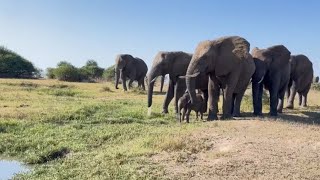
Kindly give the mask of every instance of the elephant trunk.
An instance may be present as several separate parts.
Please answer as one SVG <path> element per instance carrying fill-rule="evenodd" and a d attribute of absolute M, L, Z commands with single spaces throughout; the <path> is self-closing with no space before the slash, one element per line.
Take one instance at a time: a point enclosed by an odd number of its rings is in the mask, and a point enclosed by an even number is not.
<path fill-rule="evenodd" d="M 120 76 L 120 70 L 116 65 L 115 70 L 115 88 L 118 89 L 118 87 Z"/>
<path fill-rule="evenodd" d="M 148 78 L 148 107 L 149 109 L 152 105 L 153 87 L 154 88 L 155 81 L 157 77 L 157 72 L 156 74 L 154 70 L 153 70 L 149 73 Z"/>
<path fill-rule="evenodd" d="M 160 90 L 161 94 L 163 92 L 163 88 L 164 84 L 165 76 L 161 76 L 161 81 Z"/>

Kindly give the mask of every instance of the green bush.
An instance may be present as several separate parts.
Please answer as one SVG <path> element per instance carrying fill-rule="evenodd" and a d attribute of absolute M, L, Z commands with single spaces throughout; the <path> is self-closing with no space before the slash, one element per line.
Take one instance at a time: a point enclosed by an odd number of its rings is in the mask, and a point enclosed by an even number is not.
<path fill-rule="evenodd" d="M 67 63 L 63 61 L 58 63 L 58 67 L 53 70 L 54 77 L 58 79 L 59 80 L 64 81 L 77 82 L 82 80 L 82 76 L 79 69 L 75 67 L 69 63 Z"/>
<path fill-rule="evenodd" d="M 16 53 L 3 47 L 0 47 L 0 78 L 35 78 L 37 74 L 38 76 L 40 71 L 36 69 L 32 63 L 19 55 Z"/>
<path fill-rule="evenodd" d="M 105 69 L 103 73 L 103 78 L 108 81 L 114 81 L 115 79 L 115 66 L 113 66 L 115 65 L 111 66 Z"/>

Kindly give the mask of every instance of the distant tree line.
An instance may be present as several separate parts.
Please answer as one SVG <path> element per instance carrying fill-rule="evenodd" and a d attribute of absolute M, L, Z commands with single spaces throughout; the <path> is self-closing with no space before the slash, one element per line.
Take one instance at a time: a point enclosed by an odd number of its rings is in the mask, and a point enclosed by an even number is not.
<path fill-rule="evenodd" d="M 35 67 L 32 63 L 16 53 L 4 47 L 0 46 L 0 78 L 37 78 L 41 77 L 41 70 Z"/>
<path fill-rule="evenodd" d="M 47 68 L 47 75 L 46 73 L 47 78 L 52 79 L 57 79 L 62 81 L 79 82 L 94 82 L 100 80 L 105 80 L 110 81 L 114 80 L 114 66 L 112 66 L 106 69 L 104 69 L 98 66 L 98 63 L 94 60 L 88 60 L 85 65 L 80 68 L 78 68 L 66 61 L 62 61 L 58 63 L 56 68 Z"/>

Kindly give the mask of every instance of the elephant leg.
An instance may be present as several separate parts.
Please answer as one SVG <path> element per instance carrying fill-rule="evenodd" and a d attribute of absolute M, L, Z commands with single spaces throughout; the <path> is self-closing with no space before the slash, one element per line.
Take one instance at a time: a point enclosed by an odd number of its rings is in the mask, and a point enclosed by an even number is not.
<path fill-rule="evenodd" d="M 286 85 L 284 88 L 280 90 L 279 95 L 279 100 L 277 108 L 277 111 L 278 113 L 282 113 L 284 102 L 284 98 L 286 90 L 286 86 L 287 87 Z"/>
<path fill-rule="evenodd" d="M 301 104 L 302 102 L 301 106 L 303 107 L 307 107 L 307 96 L 309 91 L 311 87 L 311 84 L 309 85 L 308 86 L 303 92 L 302 95 L 302 101 Z"/>
<path fill-rule="evenodd" d="M 270 98 L 270 113 L 268 113 L 272 116 L 277 116 L 277 109 L 279 101 L 279 90 L 280 80 L 279 76 L 274 77 L 270 78 L 273 81 L 269 90 Z"/>
<path fill-rule="evenodd" d="M 192 109 L 188 108 L 186 114 L 186 122 L 189 123 L 189 121 L 191 110 Z"/>
<path fill-rule="evenodd" d="M 203 112 L 200 112 L 200 117 L 202 121 L 203 119 Z"/>
<path fill-rule="evenodd" d="M 141 83 L 143 91 L 145 91 L 146 90 L 145 85 L 144 77 L 143 79 L 142 77 Z"/>
<path fill-rule="evenodd" d="M 235 102 L 236 94 L 233 94 L 232 97 L 231 110 L 231 114 L 235 113 L 234 112 L 234 108 Z"/>
<path fill-rule="evenodd" d="M 196 111 L 196 120 L 198 120 L 198 117 L 199 113 L 200 112 Z"/>
<path fill-rule="evenodd" d="M 253 114 L 257 116 L 261 116 L 262 114 L 262 104 L 263 88 L 263 84 L 261 83 L 252 83 L 252 91 L 253 103 L 253 107 L 254 111 Z"/>
<path fill-rule="evenodd" d="M 241 102 L 245 92 L 241 92 L 241 93 L 236 94 L 234 101 L 233 116 L 234 117 L 238 117 L 242 116 L 240 114 L 240 110 Z"/>
<path fill-rule="evenodd" d="M 128 85 L 129 89 L 132 89 L 132 84 L 134 80 L 132 79 L 130 79 Z"/>
<path fill-rule="evenodd" d="M 238 82 L 239 72 L 235 72 L 230 74 L 227 80 L 226 86 L 224 90 L 223 107 L 223 114 L 222 118 L 225 119 L 230 118 L 231 116 L 231 111 L 232 105 L 234 102 L 232 101 L 233 97 L 233 93 L 237 83 Z"/>
<path fill-rule="evenodd" d="M 202 112 L 205 113 L 207 112 L 208 96 L 208 90 L 206 89 L 207 90 L 202 90 L 204 98 L 204 104 L 205 102 L 203 109 L 201 110 L 205 110 Z"/>
<path fill-rule="evenodd" d="M 184 79 L 178 79 L 176 83 L 174 92 L 175 102 L 175 112 L 177 115 L 178 111 L 178 101 L 180 97 L 182 97 L 186 89 L 186 85 Z"/>
<path fill-rule="evenodd" d="M 126 76 L 122 74 L 121 79 L 122 77 L 122 83 L 124 91 L 127 91 L 126 80 Z"/>
<path fill-rule="evenodd" d="M 290 89 L 288 88 L 290 90 L 286 90 L 290 92 L 289 95 L 286 108 L 291 109 L 295 108 L 294 107 L 294 99 L 297 91 L 296 86 L 296 82 L 292 82 L 291 88 Z"/>
<path fill-rule="evenodd" d="M 184 108 L 182 108 L 179 113 L 179 117 L 180 123 L 184 120 L 185 112 Z"/>
<path fill-rule="evenodd" d="M 168 90 L 167 90 L 163 106 L 163 112 L 161 112 L 165 114 L 168 113 L 168 108 L 169 104 L 173 98 L 174 96 L 174 84 L 172 80 L 170 80 L 169 83 Z"/>
<path fill-rule="evenodd" d="M 218 83 L 214 80 L 214 76 L 212 74 L 209 79 L 208 92 L 209 111 L 208 118 L 209 122 L 211 120 L 216 120 L 218 119 L 217 115 L 218 111 L 218 105 L 220 90 Z"/>
<path fill-rule="evenodd" d="M 299 106 L 303 105 L 302 104 L 302 94 L 300 93 L 298 93 L 299 99 Z"/>

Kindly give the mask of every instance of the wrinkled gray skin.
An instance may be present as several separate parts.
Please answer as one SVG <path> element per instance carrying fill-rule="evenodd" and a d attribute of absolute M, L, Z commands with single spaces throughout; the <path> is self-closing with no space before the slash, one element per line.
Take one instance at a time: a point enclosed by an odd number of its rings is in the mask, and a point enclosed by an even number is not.
<path fill-rule="evenodd" d="M 254 48 L 251 53 L 253 57 L 256 66 L 256 70 L 252 78 L 252 91 L 253 99 L 254 115 L 262 115 L 262 103 L 263 85 L 269 91 L 270 99 L 270 116 L 277 116 L 277 112 L 281 113 L 283 108 L 283 103 L 285 92 L 289 82 L 290 76 L 290 63 L 289 61 L 291 52 L 285 46 L 281 45 L 276 45 L 266 49 L 262 49 Z"/>
<path fill-rule="evenodd" d="M 189 120 L 190 114 L 192 110 L 196 112 L 196 118 L 198 121 L 198 115 L 200 112 L 200 117 L 202 121 L 203 119 L 203 113 L 206 112 L 206 108 L 207 106 L 205 101 L 201 94 L 197 94 L 196 96 L 198 103 L 196 104 L 192 104 L 191 102 L 189 93 L 186 92 L 183 96 L 179 98 L 178 105 L 179 117 L 180 123 L 185 120 L 184 119 L 186 116 L 186 122 L 189 123 Z"/>
<path fill-rule="evenodd" d="M 287 108 L 292 109 L 294 108 L 294 99 L 297 92 L 298 92 L 299 98 L 299 106 L 306 107 L 307 105 L 307 96 L 311 86 L 313 79 L 313 66 L 311 61 L 304 55 L 294 55 L 296 56 L 291 56 L 290 60 L 291 68 L 290 79 L 286 94 L 288 102 L 287 103 Z"/>
<path fill-rule="evenodd" d="M 217 120 L 218 104 L 220 89 L 223 89 L 223 114 L 222 118 L 230 118 L 232 114 L 239 115 L 239 110 L 244 91 L 250 81 L 252 73 L 254 72 L 254 64 L 249 54 L 250 44 L 245 39 L 238 36 L 230 36 L 228 37 L 224 37 L 211 41 L 206 41 L 200 42 L 196 49 L 188 68 L 186 75 L 186 82 L 188 91 L 190 94 L 192 103 L 197 103 L 196 99 L 195 86 L 196 81 L 195 78 L 204 74 L 209 74 L 210 79 L 209 80 L 208 92 L 209 96 L 209 111 L 208 120 Z M 248 69 L 248 73 L 245 73 L 245 69 Z"/>
<path fill-rule="evenodd" d="M 120 77 L 121 77 L 124 91 L 127 91 L 127 87 L 126 82 L 128 78 L 129 82 L 129 88 L 133 87 L 132 86 L 133 81 L 137 81 L 138 83 L 138 87 L 142 88 L 144 91 L 145 89 L 144 79 L 146 75 L 148 70 L 147 66 L 143 60 L 138 58 L 134 58 L 133 56 L 126 54 L 121 54 L 116 57 L 115 64 L 115 88 L 118 89 L 118 86 Z"/>
<path fill-rule="evenodd" d="M 186 87 L 185 80 L 178 77 L 185 75 L 189 64 L 193 55 L 183 52 L 159 52 L 154 59 L 152 67 L 148 75 L 148 107 L 151 108 L 152 104 L 153 86 L 154 88 L 155 79 L 159 76 L 164 76 L 169 73 L 169 83 L 164 102 L 163 107 L 163 113 L 168 113 L 168 107 L 171 100 L 175 97 L 175 113 L 178 113 L 177 103 L 180 97 L 185 93 Z M 207 103 L 208 95 L 207 91 L 208 87 L 208 77 L 205 73 L 204 75 L 198 77 L 197 82 L 195 86 L 196 89 L 200 89 L 204 94 L 205 100 Z"/>

